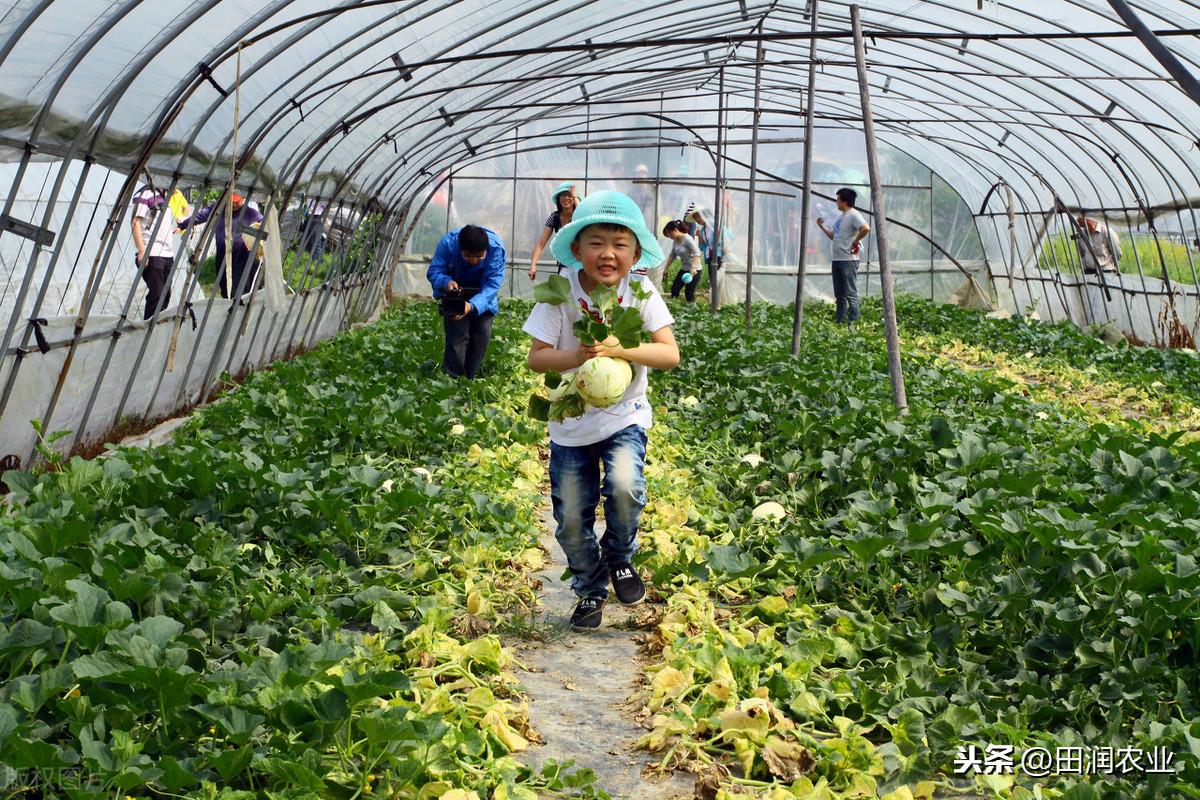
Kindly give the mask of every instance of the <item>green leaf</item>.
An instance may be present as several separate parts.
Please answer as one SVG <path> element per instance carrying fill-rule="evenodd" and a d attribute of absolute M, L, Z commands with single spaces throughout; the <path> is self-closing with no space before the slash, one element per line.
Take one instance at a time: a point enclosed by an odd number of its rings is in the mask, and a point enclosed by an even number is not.
<path fill-rule="evenodd" d="M 943 448 L 948 447 L 953 443 L 954 435 L 952 430 L 947 420 L 941 416 L 935 416 L 931 422 L 931 438 L 936 448 Z"/>
<path fill-rule="evenodd" d="M 184 628 L 183 624 L 172 618 L 164 616 L 153 616 L 142 621 L 138 626 L 137 631 L 139 635 L 161 648 L 166 646 L 183 632 Z"/>
<path fill-rule="evenodd" d="M 534 298 L 536 302 L 554 304 L 569 303 L 571 299 L 571 287 L 568 279 L 560 275 L 551 275 L 546 282 L 534 286 Z"/>
<path fill-rule="evenodd" d="M 341 722 L 350 718 L 350 708 L 347 694 L 340 689 L 334 688 L 324 692 L 314 701 L 313 706 L 319 718 L 326 722 Z"/>
<path fill-rule="evenodd" d="M 380 600 L 375 603 L 370 623 L 384 633 L 389 633 L 402 627 L 401 620 L 389 604 L 382 600 Z"/>
<path fill-rule="evenodd" d="M 642 341 L 642 335 L 644 331 L 644 322 L 639 310 L 632 307 L 619 307 L 613 313 L 613 321 L 611 327 L 611 334 L 617 337 L 622 347 L 630 349 L 638 346 Z"/>
<path fill-rule="evenodd" d="M 615 288 L 602 285 L 599 285 L 589 293 L 592 302 L 592 306 L 606 322 L 610 321 L 613 310 L 618 306 L 618 295 Z"/>
<path fill-rule="evenodd" d="M 254 747 L 248 744 L 237 749 L 227 750 L 211 759 L 211 763 L 225 781 L 230 781 L 235 777 L 243 773 L 249 766 L 254 753 Z"/>
<path fill-rule="evenodd" d="M 526 410 L 526 415 L 532 419 L 545 422 L 549 420 L 551 409 L 551 402 L 546 398 L 538 394 L 531 394 L 528 400 Z"/>
<path fill-rule="evenodd" d="M 852 539 L 848 538 L 842 540 L 843 544 L 855 557 L 864 562 L 871 562 L 879 552 L 892 543 L 889 538 L 875 534 L 867 534 Z"/>
<path fill-rule="evenodd" d="M 17 728 L 17 718 L 15 709 L 10 705 L 6 703 L 0 703 L 0 741 L 4 740 Z"/>
<path fill-rule="evenodd" d="M 761 565 L 751 556 L 743 551 L 736 545 L 711 545 L 706 556 L 706 563 L 713 572 L 730 577 L 739 577 L 756 571 Z"/>

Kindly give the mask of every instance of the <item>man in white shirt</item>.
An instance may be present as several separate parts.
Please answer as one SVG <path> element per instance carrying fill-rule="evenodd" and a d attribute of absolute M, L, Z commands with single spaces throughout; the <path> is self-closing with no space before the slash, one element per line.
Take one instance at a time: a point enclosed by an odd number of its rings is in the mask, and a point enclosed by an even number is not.
<path fill-rule="evenodd" d="M 856 283 L 861 240 L 870 233 L 870 228 L 862 214 L 854 208 L 858 193 L 848 188 L 840 188 L 835 195 L 838 209 L 842 214 L 832 227 L 825 225 L 823 218 L 818 217 L 816 222 L 825 235 L 833 241 L 831 263 L 836 306 L 836 322 L 852 325 L 859 317 L 859 302 Z"/>
<path fill-rule="evenodd" d="M 1079 227 L 1085 234 L 1088 240 L 1078 239 L 1076 243 L 1084 274 L 1096 274 L 1100 269 L 1109 274 L 1119 272 L 1119 263 L 1123 253 L 1118 235 L 1109 229 L 1106 224 L 1095 219 L 1079 216 L 1078 221 Z"/>

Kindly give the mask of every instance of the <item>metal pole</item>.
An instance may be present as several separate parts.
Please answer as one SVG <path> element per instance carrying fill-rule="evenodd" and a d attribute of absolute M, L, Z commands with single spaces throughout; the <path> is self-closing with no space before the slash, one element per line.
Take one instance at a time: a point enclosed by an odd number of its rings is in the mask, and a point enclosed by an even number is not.
<path fill-rule="evenodd" d="M 752 112 L 753 116 L 749 195 L 749 206 L 747 236 L 748 241 L 745 301 L 745 321 L 748 329 L 752 324 L 752 286 L 754 255 L 754 231 L 756 196 L 758 141 L 759 135 L 761 82 L 764 44 L 760 38 L 757 45 L 756 56 L 754 100 Z M 761 21 L 759 26 L 761 34 Z"/>
<path fill-rule="evenodd" d="M 446 221 L 444 233 L 450 232 L 451 218 L 451 214 L 454 184 L 453 182 L 454 172 L 453 166 L 449 172 L 449 176 L 447 193 L 446 214 Z"/>
<path fill-rule="evenodd" d="M 514 261 L 517 253 L 516 241 L 517 237 L 516 224 L 517 192 L 518 188 L 517 181 L 517 176 L 519 165 L 519 126 L 514 129 L 513 154 L 512 199 L 512 227 L 510 248 Z M 515 277 L 516 271 L 511 261 L 507 266 L 509 272 L 510 298 L 515 298 Z"/>
<path fill-rule="evenodd" d="M 791 353 L 794 357 L 799 351 L 803 319 L 804 290 L 807 264 L 807 243 L 809 232 L 811 209 L 811 175 L 813 150 L 814 119 L 816 71 L 816 40 L 815 35 L 810 41 L 810 62 L 808 68 L 808 78 L 806 100 L 806 113 L 804 147 L 804 183 L 802 191 L 802 211 L 797 283 L 796 288 Z M 810 8 L 811 24 L 811 33 L 816 34 L 818 23 L 818 0 L 811 0 Z"/>
<path fill-rule="evenodd" d="M 655 237 L 661 236 L 661 232 L 658 228 L 660 209 L 659 205 L 661 184 L 661 176 L 662 148 L 657 148 L 656 153 L 656 165 L 654 177 L 655 181 L 654 190 L 654 215 L 651 224 Z M 665 102 L 665 94 L 660 92 L 658 140 L 661 142 L 663 134 Z M 663 277 L 665 281 L 665 270 Z"/>
<path fill-rule="evenodd" d="M 584 195 L 586 196 L 588 192 L 588 184 L 590 168 L 590 149 L 585 149 L 584 186 Z M 585 119 L 585 144 L 590 142 L 590 132 L 591 106 L 589 102 L 585 107 L 586 118 Z"/>
<path fill-rule="evenodd" d="M 1014 197 L 1011 186 L 1007 182 L 1004 184 L 1006 193 L 1006 209 L 1008 221 L 1009 241 L 1009 250 L 1008 287 L 1011 293 L 1013 289 L 1014 274 L 1016 269 L 1017 247 L 1016 224 L 1015 216 Z"/>
<path fill-rule="evenodd" d="M 1179 85 L 1181 90 L 1200 106 L 1200 82 L 1166 46 L 1160 41 L 1153 31 L 1148 28 L 1124 0 L 1109 0 L 1109 4 L 1157 61 L 1163 66 Z"/>
<path fill-rule="evenodd" d="M 722 241 L 722 233 L 726 222 L 722 215 L 724 161 L 723 156 L 724 139 L 725 99 L 724 85 L 725 69 L 723 65 L 719 70 L 718 108 L 717 115 L 717 155 L 715 167 L 714 205 L 713 212 L 713 229 L 710 238 L 713 249 L 709 263 L 710 293 L 710 309 L 713 316 L 718 312 L 720 300 L 719 272 L 721 267 Z"/>
<path fill-rule="evenodd" d="M 929 230 L 930 297 L 930 302 L 934 301 L 935 297 L 935 250 L 932 243 L 934 235 L 934 229 L 933 225 L 934 213 L 933 174 L 932 170 L 929 171 L 929 209 L 930 213 Z M 968 277 L 968 285 L 972 285 L 974 280 Z"/>
<path fill-rule="evenodd" d="M 889 370 L 891 380 L 893 401 L 900 415 L 907 414 L 908 407 L 900 355 L 899 340 L 895 307 L 893 276 L 891 270 L 884 198 L 881 182 L 873 117 L 872 113 L 859 6 L 855 4 L 850 6 L 855 46 L 855 51 L 873 208 L 876 222 L 875 237 L 877 241 L 881 291 L 884 308 L 884 318 Z"/>

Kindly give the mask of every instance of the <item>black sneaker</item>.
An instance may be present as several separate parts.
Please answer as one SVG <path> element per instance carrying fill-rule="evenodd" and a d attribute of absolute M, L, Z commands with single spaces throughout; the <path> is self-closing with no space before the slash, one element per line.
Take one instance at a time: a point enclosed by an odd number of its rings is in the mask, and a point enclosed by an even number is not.
<path fill-rule="evenodd" d="M 579 630 L 595 629 L 600 626 L 602 618 L 602 611 L 605 601 L 599 598 L 581 598 L 576 606 L 571 618 L 571 624 L 574 629 Z"/>
<path fill-rule="evenodd" d="M 615 594 L 621 603 L 625 605 L 637 605 L 645 598 L 646 592 L 645 585 L 630 563 L 619 564 L 612 568 L 612 582 Z"/>

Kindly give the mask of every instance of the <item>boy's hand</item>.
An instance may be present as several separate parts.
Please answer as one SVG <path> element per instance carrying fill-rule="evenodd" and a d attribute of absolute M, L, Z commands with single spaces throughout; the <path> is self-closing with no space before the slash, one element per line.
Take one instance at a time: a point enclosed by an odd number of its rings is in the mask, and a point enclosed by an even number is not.
<path fill-rule="evenodd" d="M 574 357 L 574 367 L 581 367 L 588 359 L 592 357 L 591 352 L 592 348 L 586 345 L 582 345 L 571 351 Z"/>
<path fill-rule="evenodd" d="M 598 344 L 587 348 L 589 354 L 587 358 L 607 357 L 620 358 L 624 358 L 626 352 L 624 348 L 619 345 L 613 346 Z"/>
<path fill-rule="evenodd" d="M 465 305 L 465 310 L 462 314 L 452 317 L 452 321 L 459 321 L 467 317 L 471 313 L 472 309 L 471 305 L 468 301 Z"/>
<path fill-rule="evenodd" d="M 625 349 L 620 346 L 619 342 L 615 336 L 610 336 L 604 342 L 585 347 L 588 353 L 587 358 L 606 357 L 624 357 Z"/>
<path fill-rule="evenodd" d="M 447 291 L 456 292 L 460 290 L 460 287 L 455 280 L 451 279 L 447 285 Z"/>

